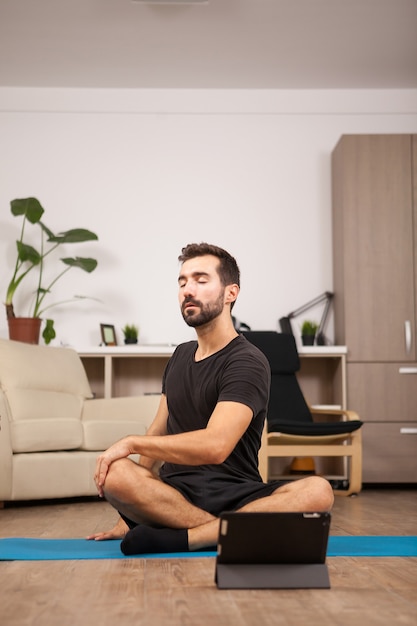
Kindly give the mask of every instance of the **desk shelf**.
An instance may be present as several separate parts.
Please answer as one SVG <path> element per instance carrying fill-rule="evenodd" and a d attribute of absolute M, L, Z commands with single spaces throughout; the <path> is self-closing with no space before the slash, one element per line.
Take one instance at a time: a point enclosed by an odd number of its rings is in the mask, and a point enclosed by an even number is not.
<path fill-rule="evenodd" d="M 347 346 L 314 346 L 312 347 L 301 347 L 298 349 L 300 360 L 300 369 L 297 375 L 300 385 L 307 401 L 311 405 L 336 405 L 340 408 L 347 409 L 346 370 Z"/>
<path fill-rule="evenodd" d="M 175 348 L 176 347 L 168 345 L 160 346 L 144 346 L 102 347 L 77 350 L 84 365 L 93 392 L 97 398 L 104 398 L 140 395 L 148 393 L 160 393 L 162 377 L 165 367 Z"/>

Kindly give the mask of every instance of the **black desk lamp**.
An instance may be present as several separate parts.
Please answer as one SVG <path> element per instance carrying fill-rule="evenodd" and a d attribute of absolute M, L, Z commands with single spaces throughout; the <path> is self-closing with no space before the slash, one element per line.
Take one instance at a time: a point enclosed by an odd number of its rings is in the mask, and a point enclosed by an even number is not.
<path fill-rule="evenodd" d="M 325 307 L 322 316 L 316 335 L 317 341 L 317 345 L 325 345 L 324 329 L 332 299 L 334 294 L 330 292 L 326 292 L 290 313 L 285 317 L 280 318 L 279 322 L 282 333 L 293 334 L 291 323 L 291 319 L 298 316 L 305 311 L 312 308 L 321 302 L 326 301 Z"/>

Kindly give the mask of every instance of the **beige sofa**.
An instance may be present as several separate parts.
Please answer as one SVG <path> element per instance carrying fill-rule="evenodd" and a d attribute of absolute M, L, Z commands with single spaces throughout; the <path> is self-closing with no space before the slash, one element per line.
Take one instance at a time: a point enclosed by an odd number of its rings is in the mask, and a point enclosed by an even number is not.
<path fill-rule="evenodd" d="M 144 434 L 155 414 L 160 399 L 156 395 L 106 399 L 94 399 L 83 365 L 77 353 L 73 349 L 37 346 L 0 339 L 0 502 L 8 501 L 90 496 L 97 493 L 93 479 L 96 458 L 100 452 L 127 434 Z"/>

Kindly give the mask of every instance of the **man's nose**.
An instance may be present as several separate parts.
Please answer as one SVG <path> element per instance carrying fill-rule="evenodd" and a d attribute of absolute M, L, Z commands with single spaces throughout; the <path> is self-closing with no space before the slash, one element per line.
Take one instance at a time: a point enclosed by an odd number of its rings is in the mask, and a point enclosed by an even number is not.
<path fill-rule="evenodd" d="M 186 297 L 190 296 L 194 296 L 196 292 L 196 286 L 194 281 L 187 281 L 186 285 L 184 287 L 183 292 L 183 296 Z"/>

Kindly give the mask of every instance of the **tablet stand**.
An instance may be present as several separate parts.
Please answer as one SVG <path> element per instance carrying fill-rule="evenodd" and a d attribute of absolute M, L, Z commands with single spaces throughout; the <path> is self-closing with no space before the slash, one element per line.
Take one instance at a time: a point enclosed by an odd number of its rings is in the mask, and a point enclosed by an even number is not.
<path fill-rule="evenodd" d="M 313 588 L 330 588 L 330 582 L 326 563 L 320 564 L 241 564 L 217 563 L 215 580 L 219 589 L 290 589 Z"/>

